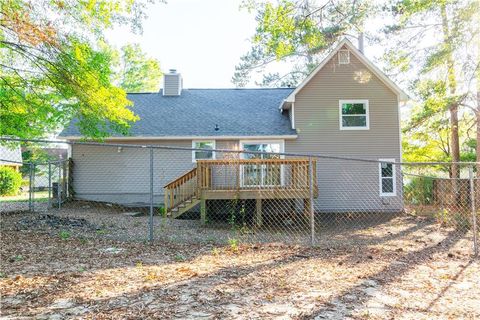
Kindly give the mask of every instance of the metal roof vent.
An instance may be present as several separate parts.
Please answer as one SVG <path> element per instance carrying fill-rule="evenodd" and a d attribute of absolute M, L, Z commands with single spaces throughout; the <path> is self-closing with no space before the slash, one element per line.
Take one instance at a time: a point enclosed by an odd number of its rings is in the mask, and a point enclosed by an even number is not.
<path fill-rule="evenodd" d="M 180 72 L 179 74 L 176 69 L 170 69 L 168 73 L 164 75 L 163 88 L 163 95 L 166 96 L 180 96 L 182 90 L 183 82 Z"/>

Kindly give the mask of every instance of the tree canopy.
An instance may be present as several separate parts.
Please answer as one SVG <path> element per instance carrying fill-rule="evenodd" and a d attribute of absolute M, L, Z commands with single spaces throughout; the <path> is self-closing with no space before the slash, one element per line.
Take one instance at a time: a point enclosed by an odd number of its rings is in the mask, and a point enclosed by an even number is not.
<path fill-rule="evenodd" d="M 60 1 L 40 0 L 36 1 L 16 0 L 0 0 L 0 134 L 25 138 L 40 137 L 59 129 L 74 117 L 78 119 L 77 124 L 83 136 L 93 138 L 102 138 L 114 132 L 127 134 L 130 125 L 139 118 L 130 110 L 131 102 L 127 99 L 125 90 L 112 84 L 112 53 L 101 45 L 104 30 L 116 24 L 129 24 L 134 31 L 141 31 L 141 22 L 145 14 L 146 3 L 141 0 L 107 0 L 87 1 L 65 0 Z"/>
<path fill-rule="evenodd" d="M 257 25 L 255 34 L 252 38 L 252 45 L 250 50 L 240 58 L 240 62 L 236 67 L 232 82 L 239 87 L 243 87 L 251 82 L 252 72 L 263 73 L 263 79 L 256 84 L 269 87 L 286 86 L 295 86 L 317 65 L 324 52 L 336 41 L 341 37 L 347 34 L 355 36 L 363 31 L 363 23 L 374 10 L 370 1 L 357 0 L 329 1 L 324 2 L 310 1 L 281 0 L 274 2 L 253 0 L 244 2 L 244 8 L 256 14 L 256 21 Z M 269 66 L 274 65 L 280 61 L 288 64 L 292 67 L 285 73 L 275 72 L 268 72 Z"/>
<path fill-rule="evenodd" d="M 330 46 L 342 37 L 354 38 L 364 34 L 368 43 L 381 46 L 384 51 L 382 59 L 385 72 L 397 82 L 401 82 L 415 102 L 403 124 L 405 158 L 411 160 L 457 160 L 472 159 L 472 147 L 477 148 L 476 155 L 480 158 L 480 147 L 475 143 L 480 137 L 480 79 L 479 56 L 480 47 L 479 34 L 480 1 L 474 0 L 392 0 L 382 2 L 346 0 L 313 1 L 293 0 L 261 1 L 250 0 L 244 2 L 244 7 L 256 13 L 256 31 L 251 40 L 251 48 L 241 59 L 235 70 L 232 82 L 238 86 L 244 86 L 250 83 L 255 72 L 264 72 L 263 80 L 255 82 L 259 85 L 272 87 L 297 85 L 318 63 Z M 269 66 L 281 62 L 288 64 L 285 72 L 268 72 Z M 453 168 L 452 176 L 458 177 L 459 172 Z M 477 124 L 477 136 L 472 132 Z"/>
<path fill-rule="evenodd" d="M 138 44 L 128 44 L 130 45 L 123 46 L 119 55 L 117 53 L 114 65 L 115 73 L 113 77 L 113 82 L 129 93 L 144 92 L 159 92 L 160 81 L 162 74 L 159 63 L 156 59 L 150 58 L 143 52 Z"/>

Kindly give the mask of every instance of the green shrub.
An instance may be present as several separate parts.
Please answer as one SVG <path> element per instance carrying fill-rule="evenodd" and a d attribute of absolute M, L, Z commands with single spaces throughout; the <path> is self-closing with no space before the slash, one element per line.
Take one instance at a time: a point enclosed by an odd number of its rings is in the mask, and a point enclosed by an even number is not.
<path fill-rule="evenodd" d="M 417 205 L 426 205 L 433 204 L 433 178 L 427 177 L 412 177 L 409 182 L 405 185 L 404 190 L 404 198 L 407 203 Z"/>
<path fill-rule="evenodd" d="M 11 168 L 7 167 L 0 167 L 0 196 L 12 195 L 16 195 L 19 191 L 22 183 L 22 177 L 20 173 Z"/>
<path fill-rule="evenodd" d="M 164 206 L 159 206 L 158 209 L 158 215 L 162 217 L 166 217 L 166 210 Z"/>

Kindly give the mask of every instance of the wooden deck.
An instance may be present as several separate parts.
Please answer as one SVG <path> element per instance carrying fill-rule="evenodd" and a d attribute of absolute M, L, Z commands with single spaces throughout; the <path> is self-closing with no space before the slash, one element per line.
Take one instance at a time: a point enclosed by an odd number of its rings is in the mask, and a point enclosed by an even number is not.
<path fill-rule="evenodd" d="M 233 159 L 211 160 L 197 160 L 197 166 L 165 185 L 165 207 L 168 214 L 177 217 L 201 203 L 203 212 L 206 200 L 250 199 L 260 200 L 260 208 L 262 199 L 301 199 L 310 200 L 312 190 L 314 198 L 318 196 L 318 188 L 316 176 L 316 161 L 305 158 L 297 158 L 293 159 Z M 310 164 L 312 165 L 313 185 L 310 187 Z"/>

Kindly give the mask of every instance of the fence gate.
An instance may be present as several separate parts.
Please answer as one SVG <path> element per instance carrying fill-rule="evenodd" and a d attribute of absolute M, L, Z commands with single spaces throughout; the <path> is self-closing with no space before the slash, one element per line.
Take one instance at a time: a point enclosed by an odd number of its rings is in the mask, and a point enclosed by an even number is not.
<path fill-rule="evenodd" d="M 18 209 L 14 211 L 28 210 L 34 212 L 41 212 L 53 208 L 61 208 L 62 203 L 66 201 L 68 197 L 68 160 L 63 160 L 59 161 L 54 161 L 46 163 L 29 163 L 23 164 L 22 172 L 28 177 L 22 187 L 21 193 L 16 201 L 12 201 Z"/>

